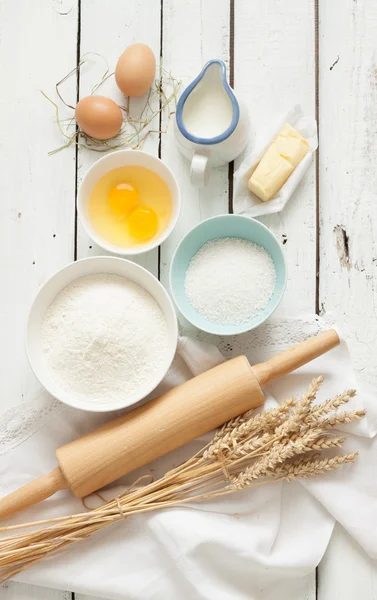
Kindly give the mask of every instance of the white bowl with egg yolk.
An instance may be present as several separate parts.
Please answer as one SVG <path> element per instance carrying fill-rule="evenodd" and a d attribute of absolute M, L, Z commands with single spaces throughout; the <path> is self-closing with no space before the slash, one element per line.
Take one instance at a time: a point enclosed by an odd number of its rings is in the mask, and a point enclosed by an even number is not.
<path fill-rule="evenodd" d="M 145 152 L 136 150 L 118 150 L 110 153 L 95 162 L 85 175 L 79 188 L 78 197 L 78 214 L 83 227 L 88 235 L 98 246 L 111 253 L 125 256 L 138 255 L 156 248 L 169 236 L 176 224 L 179 215 L 181 204 L 181 197 L 177 181 L 172 172 L 159 158 Z M 89 212 L 89 200 L 92 192 L 97 183 L 110 172 L 121 167 L 133 167 L 131 166 L 142 167 L 153 172 L 162 179 L 167 186 L 170 194 L 171 204 L 171 214 L 166 227 L 159 233 L 150 239 L 136 245 L 124 246 L 113 244 L 97 231 L 92 222 Z"/>

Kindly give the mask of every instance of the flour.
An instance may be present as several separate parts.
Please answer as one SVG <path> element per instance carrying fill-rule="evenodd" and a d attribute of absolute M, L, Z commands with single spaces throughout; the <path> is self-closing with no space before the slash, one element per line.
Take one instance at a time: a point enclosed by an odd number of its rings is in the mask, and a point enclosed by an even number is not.
<path fill-rule="evenodd" d="M 42 349 L 48 366 L 56 383 L 73 398 L 104 402 L 121 402 L 148 385 L 160 371 L 168 349 L 167 326 L 163 313 L 154 299 L 138 285 L 120 276 L 109 274 L 97 274 L 80 278 L 67 286 L 56 298 L 47 311 L 42 324 Z"/>
<path fill-rule="evenodd" d="M 252 242 L 237 238 L 223 238 L 213 240 L 205 244 L 192 259 L 186 273 L 185 284 L 185 291 L 188 299 L 195 310 L 211 322 L 226 325 L 237 325 L 248 321 L 259 314 L 266 306 L 273 293 L 276 279 L 276 274 L 274 264 L 270 255 L 264 248 Z"/>

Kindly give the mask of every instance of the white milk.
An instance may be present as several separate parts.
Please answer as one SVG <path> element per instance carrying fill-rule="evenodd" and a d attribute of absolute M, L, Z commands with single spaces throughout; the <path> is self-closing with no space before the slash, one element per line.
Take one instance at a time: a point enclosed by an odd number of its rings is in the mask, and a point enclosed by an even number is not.
<path fill-rule="evenodd" d="M 184 105 L 182 115 L 184 124 L 188 132 L 197 137 L 206 138 L 211 138 L 222 134 L 231 124 L 233 113 L 233 107 L 230 98 L 224 89 L 221 74 L 221 67 L 217 64 L 212 64 L 207 70 L 202 78 L 189 95 Z"/>

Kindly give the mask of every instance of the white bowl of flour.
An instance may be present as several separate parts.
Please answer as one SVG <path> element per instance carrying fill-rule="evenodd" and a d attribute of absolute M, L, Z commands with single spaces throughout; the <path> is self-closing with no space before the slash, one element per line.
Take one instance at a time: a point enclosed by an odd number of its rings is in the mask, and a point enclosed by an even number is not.
<path fill-rule="evenodd" d="M 85 410 L 99 412 L 115 410 L 130 406 L 140 401 L 153 391 L 162 380 L 170 366 L 175 354 L 178 334 L 176 314 L 170 297 L 157 279 L 142 267 L 127 260 L 113 257 L 95 257 L 74 262 L 55 274 L 39 291 L 31 307 L 27 328 L 26 345 L 28 358 L 35 375 L 50 394 L 68 405 Z"/>

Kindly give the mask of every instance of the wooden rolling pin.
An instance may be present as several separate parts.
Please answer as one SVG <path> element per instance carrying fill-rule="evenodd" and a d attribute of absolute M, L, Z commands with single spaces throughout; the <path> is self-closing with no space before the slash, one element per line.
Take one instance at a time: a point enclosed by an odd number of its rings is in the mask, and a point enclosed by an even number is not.
<path fill-rule="evenodd" d="M 302 366 L 338 345 L 339 338 L 335 330 L 330 330 L 305 341 L 277 355 L 266 362 L 251 366 L 246 356 L 239 356 L 216 367 L 163 394 L 150 402 L 57 449 L 56 454 L 59 466 L 50 473 L 34 480 L 0 500 L 0 520 L 49 497 L 59 490 L 70 489 L 77 497 L 82 498 L 143 465 L 217 427 L 232 418 L 262 404 L 264 397 L 261 386 Z"/>

